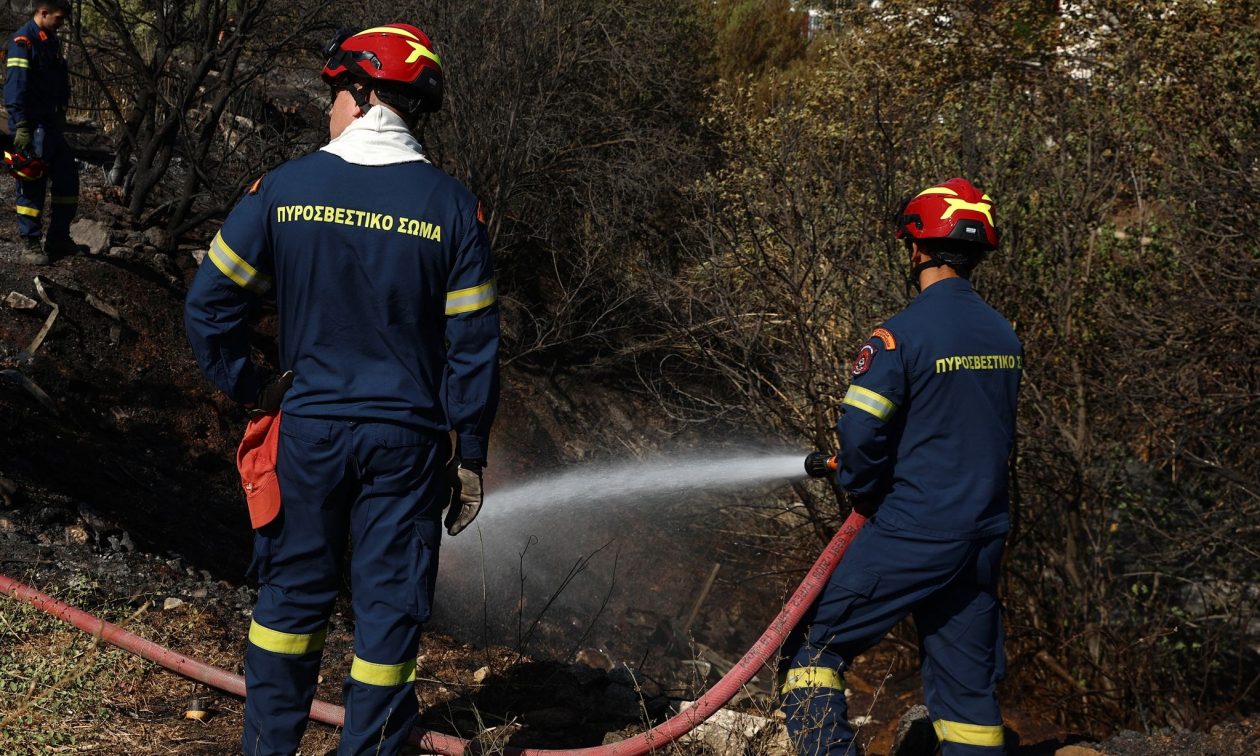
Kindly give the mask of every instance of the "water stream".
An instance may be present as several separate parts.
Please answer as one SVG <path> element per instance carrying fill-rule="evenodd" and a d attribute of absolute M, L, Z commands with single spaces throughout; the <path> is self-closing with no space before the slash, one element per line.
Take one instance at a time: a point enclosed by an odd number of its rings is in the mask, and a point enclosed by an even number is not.
<path fill-rule="evenodd" d="M 789 482 L 805 477 L 803 453 L 780 450 L 674 454 L 639 460 L 592 463 L 498 486 L 489 470 L 484 509 L 469 531 L 443 539 L 436 608 L 431 627 L 483 644 L 517 645 L 533 626 L 531 650 L 550 652 L 573 642 L 596 647 L 641 646 L 653 625 L 682 614 L 718 557 L 719 546 L 732 546 L 716 510 L 726 504 L 770 501 Z"/>
<path fill-rule="evenodd" d="M 500 490 L 487 488 L 485 520 L 525 516 L 537 509 L 574 509 L 586 507 L 598 510 L 616 502 L 648 502 L 677 497 L 681 494 L 710 490 L 738 490 L 772 482 L 785 482 L 804 477 L 803 454 L 747 454 L 735 456 L 721 454 L 673 456 L 650 460 L 597 465 L 553 474 Z"/>

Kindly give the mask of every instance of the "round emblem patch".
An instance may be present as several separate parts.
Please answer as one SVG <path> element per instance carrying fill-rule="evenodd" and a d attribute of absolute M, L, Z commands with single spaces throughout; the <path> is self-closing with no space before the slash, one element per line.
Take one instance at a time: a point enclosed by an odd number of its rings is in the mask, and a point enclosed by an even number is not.
<path fill-rule="evenodd" d="M 854 376 L 860 376 L 869 370 L 875 354 L 875 348 L 870 344 L 866 344 L 861 349 L 853 364 L 852 372 Z"/>

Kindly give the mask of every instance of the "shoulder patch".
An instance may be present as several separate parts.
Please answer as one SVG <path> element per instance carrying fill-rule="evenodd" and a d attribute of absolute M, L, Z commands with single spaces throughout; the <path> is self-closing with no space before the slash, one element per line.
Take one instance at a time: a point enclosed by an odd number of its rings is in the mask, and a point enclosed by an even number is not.
<path fill-rule="evenodd" d="M 869 370 L 875 355 L 875 348 L 869 343 L 863 345 L 854 361 L 852 369 L 852 373 L 854 377 L 860 376 Z"/>
<path fill-rule="evenodd" d="M 14 38 L 13 42 L 23 47 L 29 48 L 31 45 L 30 39 L 24 36 L 18 36 Z"/>
<path fill-rule="evenodd" d="M 257 193 L 261 186 L 263 180 L 266 174 L 265 173 L 258 178 L 252 183 L 247 191 L 248 194 L 253 195 Z"/>
<path fill-rule="evenodd" d="M 896 340 L 893 334 L 885 328 L 880 327 L 875 329 L 870 338 L 871 341 L 878 339 L 883 342 L 885 350 L 891 351 L 896 349 Z"/>

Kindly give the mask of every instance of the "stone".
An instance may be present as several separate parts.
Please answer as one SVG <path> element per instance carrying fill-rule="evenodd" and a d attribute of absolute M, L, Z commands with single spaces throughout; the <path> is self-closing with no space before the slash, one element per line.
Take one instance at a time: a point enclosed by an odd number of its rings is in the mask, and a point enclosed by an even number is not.
<path fill-rule="evenodd" d="M 37 302 L 33 299 L 16 291 L 11 291 L 5 300 L 6 304 L 11 308 L 16 309 L 33 309 L 37 307 Z"/>
<path fill-rule="evenodd" d="M 753 741 L 782 739 L 786 742 L 786 730 L 781 723 L 766 717 L 724 709 L 720 709 L 685 736 L 680 742 L 703 746 L 708 751 L 716 753 L 763 753 L 763 748 L 749 748 Z M 695 702 L 683 702 L 680 708 L 684 711 L 692 706 Z M 791 752 L 788 748 L 774 749 L 778 752 Z"/>
<path fill-rule="evenodd" d="M 606 672 L 611 671 L 614 666 L 612 659 L 604 652 L 594 648 L 583 648 L 576 653 L 575 660 L 577 663 L 593 669 L 602 670 Z"/>
<path fill-rule="evenodd" d="M 19 488 L 15 482 L 6 478 L 0 477 L 0 502 L 4 507 L 9 508 L 14 506 Z"/>
<path fill-rule="evenodd" d="M 919 704 L 908 709 L 899 720 L 890 751 L 890 756 L 932 756 L 936 752 L 938 740 L 926 706 Z"/>
<path fill-rule="evenodd" d="M 142 238 L 145 243 L 159 250 L 164 250 L 172 248 L 174 244 L 172 236 L 165 228 L 159 227 L 152 227 L 145 230 L 142 235 Z"/>
<path fill-rule="evenodd" d="M 99 255 L 109 249 L 110 243 L 110 229 L 100 221 L 84 218 L 71 223 L 70 232 L 71 237 L 76 244 L 86 246 L 88 254 Z"/>
<path fill-rule="evenodd" d="M 1055 751 L 1054 756 L 1106 756 L 1103 752 L 1087 747 L 1075 745 L 1069 745 Z"/>
<path fill-rule="evenodd" d="M 163 610 L 167 611 L 175 609 L 181 606 L 185 603 L 182 599 L 174 597 L 167 597 L 163 604 Z"/>
<path fill-rule="evenodd" d="M 473 675 L 474 682 L 479 684 L 484 682 L 490 674 L 490 668 L 487 666 L 483 666 L 475 671 Z"/>

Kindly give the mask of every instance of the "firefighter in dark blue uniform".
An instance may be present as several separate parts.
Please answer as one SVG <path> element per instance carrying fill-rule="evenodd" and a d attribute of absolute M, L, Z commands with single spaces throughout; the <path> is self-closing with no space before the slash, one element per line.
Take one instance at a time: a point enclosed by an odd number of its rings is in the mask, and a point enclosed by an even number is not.
<path fill-rule="evenodd" d="M 275 519 L 256 529 L 254 571 L 261 585 L 246 652 L 246 720 L 242 744 L 245 754 L 294 754 L 300 742 L 315 689 L 328 616 L 340 585 L 341 562 L 349 538 L 351 591 L 355 622 L 355 656 L 344 689 L 346 718 L 338 753 L 397 754 L 414 723 L 418 706 L 413 687 L 420 628 L 431 613 L 444 506 L 451 536 L 466 527 L 481 507 L 481 475 L 498 397 L 499 314 L 487 234 L 477 198 L 427 160 L 411 130 L 420 114 L 440 107 L 442 66 L 424 32 L 404 23 L 337 36 L 322 75 L 334 90 L 330 143 L 320 151 L 280 166 L 254 184 L 225 221 L 189 291 L 185 323 L 198 363 L 209 378 L 236 400 L 265 412 L 281 407 L 276 472 L 282 504 Z M 268 384 L 251 364 L 245 312 L 254 298 L 275 291 L 283 380 Z"/>
<path fill-rule="evenodd" d="M 56 32 L 70 14 L 69 3 L 56 0 L 36 1 L 34 16 L 8 40 L 4 99 L 15 151 L 42 159 L 48 166 L 49 176 L 31 180 L 18 179 L 16 186 L 16 207 L 23 262 L 47 265 L 51 256 L 73 253 L 77 248 L 70 237 L 70 225 L 77 209 L 79 190 L 78 168 L 63 134 L 70 94 L 69 75 Z M 49 177 L 52 185 L 51 213 L 46 244 L 41 247 L 42 216 Z"/>
<path fill-rule="evenodd" d="M 990 198 L 964 179 L 956 178 L 919 193 L 903 205 L 897 216 L 898 237 L 904 239 L 911 258 L 911 278 L 921 291 L 906 309 L 876 328 L 855 359 L 838 426 L 840 449 L 835 482 L 851 496 L 856 510 L 870 517 L 814 606 L 785 644 L 780 683 L 788 729 L 802 756 L 860 752 L 847 717 L 843 673 L 856 656 L 878 642 L 903 616 L 913 615 L 919 638 L 926 702 L 945 756 L 998 754 L 1004 750 L 1003 729 L 994 687 L 1004 672 L 1001 611 L 997 591 L 1001 555 L 1008 526 L 1008 459 L 1014 445 L 1016 402 L 1023 361 L 1022 346 L 1009 323 L 977 294 L 969 282 L 970 271 L 998 242 Z"/>

